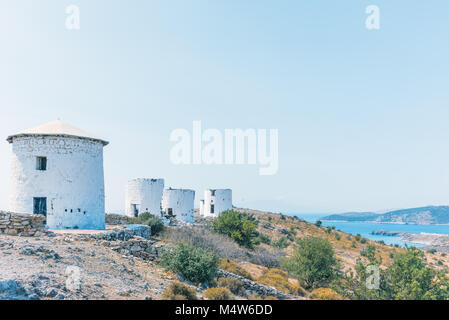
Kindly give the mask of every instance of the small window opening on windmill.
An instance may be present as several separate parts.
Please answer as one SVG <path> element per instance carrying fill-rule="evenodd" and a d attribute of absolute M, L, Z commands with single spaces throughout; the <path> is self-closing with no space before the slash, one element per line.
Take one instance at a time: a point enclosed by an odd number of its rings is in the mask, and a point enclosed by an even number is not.
<path fill-rule="evenodd" d="M 214 212 L 214 206 L 212 203 L 211 206 L 210 212 L 213 214 Z"/>
<path fill-rule="evenodd" d="M 39 156 L 37 157 L 36 158 L 36 170 L 41 171 L 46 171 L 47 169 L 47 159 L 48 158 Z"/>

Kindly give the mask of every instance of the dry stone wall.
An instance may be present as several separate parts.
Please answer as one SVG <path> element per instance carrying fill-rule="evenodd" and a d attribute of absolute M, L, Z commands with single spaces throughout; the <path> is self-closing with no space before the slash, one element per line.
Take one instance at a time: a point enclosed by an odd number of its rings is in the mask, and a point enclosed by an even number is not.
<path fill-rule="evenodd" d="M 43 235 L 47 232 L 45 228 L 45 217 L 40 215 L 19 214 L 15 213 L 0 211 L 0 234 L 3 234 L 17 236 L 39 236 Z"/>
<path fill-rule="evenodd" d="M 222 277 L 227 278 L 231 278 L 236 279 L 242 282 L 243 287 L 247 292 L 258 295 L 265 298 L 269 296 L 277 298 L 283 300 L 293 300 L 304 299 L 304 298 L 285 293 L 280 291 L 273 287 L 265 286 L 267 285 L 260 284 L 248 279 L 226 271 L 219 269 L 217 276 L 218 278 Z"/>
<path fill-rule="evenodd" d="M 116 214 L 106 214 L 105 216 L 105 220 L 106 224 L 111 225 L 126 225 L 131 223 L 132 222 L 132 218 L 129 217 L 124 215 Z"/>

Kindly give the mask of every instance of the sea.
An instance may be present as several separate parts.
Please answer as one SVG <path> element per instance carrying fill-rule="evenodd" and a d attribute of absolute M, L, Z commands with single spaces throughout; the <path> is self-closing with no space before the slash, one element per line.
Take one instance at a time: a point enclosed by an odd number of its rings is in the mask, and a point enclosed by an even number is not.
<path fill-rule="evenodd" d="M 329 214 L 296 214 L 297 217 L 303 220 L 314 223 L 318 220 L 322 221 L 322 226 L 332 226 L 341 231 L 355 235 L 359 234 L 364 237 L 376 241 L 383 241 L 387 244 L 397 244 L 402 247 L 411 246 L 419 247 L 424 245 L 403 240 L 399 237 L 395 236 L 388 236 L 372 235 L 371 232 L 375 230 L 382 230 L 398 232 L 404 232 L 416 234 L 426 233 L 441 234 L 449 234 L 449 225 L 425 225 L 403 224 L 382 223 L 366 222 L 338 222 L 321 220 L 322 218 Z"/>

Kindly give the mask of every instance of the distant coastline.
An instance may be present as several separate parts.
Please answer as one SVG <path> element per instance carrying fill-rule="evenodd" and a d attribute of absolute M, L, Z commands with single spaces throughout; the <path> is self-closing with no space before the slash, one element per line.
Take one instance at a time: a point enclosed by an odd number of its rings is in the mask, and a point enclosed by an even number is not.
<path fill-rule="evenodd" d="M 420 225 L 449 225 L 449 206 L 429 206 L 424 207 L 396 210 L 387 212 L 382 214 L 370 212 L 351 212 L 338 214 L 334 214 L 322 217 L 321 220 L 340 222 L 358 222 L 381 223 Z"/>

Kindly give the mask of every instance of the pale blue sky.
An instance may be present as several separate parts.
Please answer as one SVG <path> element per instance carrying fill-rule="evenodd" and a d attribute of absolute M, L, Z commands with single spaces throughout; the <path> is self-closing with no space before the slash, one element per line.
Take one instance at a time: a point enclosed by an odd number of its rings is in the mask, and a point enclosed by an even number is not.
<path fill-rule="evenodd" d="M 119 210 L 124 208 L 124 185 L 128 179 L 139 177 L 164 177 L 168 186 L 196 189 L 198 201 L 206 187 L 225 187 L 234 189 L 234 205 L 288 212 L 327 212 L 357 210 L 378 210 L 426 205 L 449 204 L 449 4 L 448 0 L 417 1 L 413 0 L 379 1 L 222 0 L 122 1 L 1 0 L 0 7 L 0 137 L 59 118 L 112 142 L 105 148 L 106 202 L 108 210 Z M 176 128 L 191 128 L 193 120 L 201 120 L 204 128 L 279 128 L 279 173 L 273 176 L 259 176 L 257 166 L 174 166 L 169 161 L 169 133 Z M 0 146 L 0 208 L 8 208 L 10 146 L 5 140 Z M 80 6 L 81 30 L 68 32 L 65 27 L 65 7 L 72 3 Z M 365 29 L 365 7 L 379 5 L 381 16 L 381 30 Z"/>

